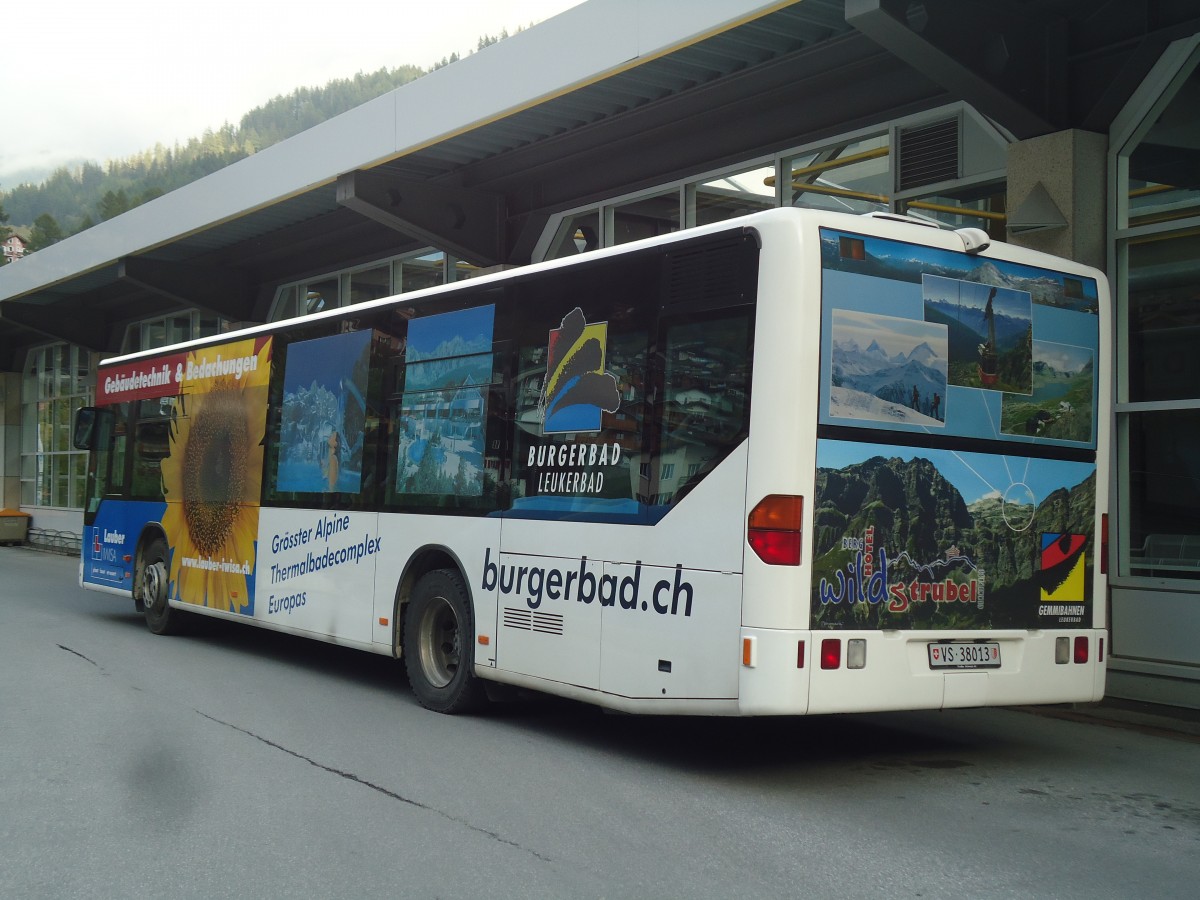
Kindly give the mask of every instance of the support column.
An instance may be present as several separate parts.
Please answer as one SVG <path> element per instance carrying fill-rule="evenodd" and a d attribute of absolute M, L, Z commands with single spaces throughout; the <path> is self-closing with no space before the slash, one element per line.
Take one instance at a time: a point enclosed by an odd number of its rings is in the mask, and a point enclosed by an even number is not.
<path fill-rule="evenodd" d="M 1064 257 L 1106 270 L 1106 240 L 1107 136 L 1079 130 L 1067 130 L 1017 142 L 1009 146 L 1007 155 L 1008 241 L 1014 244 Z"/>
<path fill-rule="evenodd" d="M 20 502 L 20 405 L 22 377 L 18 374 L 0 372 L 0 508 L 18 509 Z"/>

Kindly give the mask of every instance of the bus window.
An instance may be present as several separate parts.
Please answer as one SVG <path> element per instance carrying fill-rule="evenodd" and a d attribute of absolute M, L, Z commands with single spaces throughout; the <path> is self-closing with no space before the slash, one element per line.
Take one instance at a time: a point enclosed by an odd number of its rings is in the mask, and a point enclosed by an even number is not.
<path fill-rule="evenodd" d="M 163 500 L 161 473 L 161 461 L 170 454 L 171 403 L 169 397 L 138 401 L 134 430 L 131 496 L 138 499 Z"/>
<path fill-rule="evenodd" d="M 649 492 L 656 504 L 668 505 L 680 499 L 746 437 L 749 424 L 751 344 L 751 308 L 745 308 L 675 321 L 665 326 L 663 400 L 655 478 Z"/>
<path fill-rule="evenodd" d="M 596 520 L 639 520 L 644 491 L 638 468 L 644 440 L 648 352 L 653 305 L 638 297 L 647 284 L 617 272 L 616 284 L 586 277 L 570 283 L 525 284 L 529 294 L 518 297 L 517 373 L 514 394 L 512 513 L 523 516 Z"/>
<path fill-rule="evenodd" d="M 124 408 L 114 423 L 109 479 L 106 493 L 110 495 L 123 495 L 128 482 L 126 469 L 128 436 L 128 404 L 122 404 Z"/>
<path fill-rule="evenodd" d="M 493 352 L 496 307 L 491 302 L 472 307 L 417 315 L 408 324 L 402 365 L 397 368 L 389 408 L 391 436 L 388 446 L 389 500 L 406 508 L 419 507 L 480 509 L 494 507 L 498 476 L 488 437 L 488 421 L 497 397 L 491 386 L 499 379 Z"/>

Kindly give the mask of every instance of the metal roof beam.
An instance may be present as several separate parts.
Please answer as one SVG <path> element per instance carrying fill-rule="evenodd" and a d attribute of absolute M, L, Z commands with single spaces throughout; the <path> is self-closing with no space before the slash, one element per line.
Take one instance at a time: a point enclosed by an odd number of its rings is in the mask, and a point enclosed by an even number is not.
<path fill-rule="evenodd" d="M 383 173 L 359 170 L 339 176 L 337 186 L 338 203 L 397 231 L 433 245 L 458 257 L 481 266 L 490 266 L 504 262 L 504 199 L 498 194 L 396 178 Z"/>
<path fill-rule="evenodd" d="M 254 287 L 245 276 L 233 269 L 216 269 L 139 257 L 126 257 L 118 263 L 118 279 L 172 300 L 186 307 L 195 307 L 215 315 L 236 321 L 244 321 L 250 318 L 254 302 Z"/>
<path fill-rule="evenodd" d="M 968 4 L 951 0 L 927 0 L 921 5 L 908 4 L 907 0 L 845 0 L 845 21 L 915 70 L 1008 128 L 1020 139 L 1059 130 L 1065 120 L 1066 59 L 1061 50 L 1066 41 L 1066 24 L 1059 18 L 1035 19 L 1023 13 L 1024 7 Z"/>
<path fill-rule="evenodd" d="M 0 307 L 0 321 L 8 320 L 44 335 L 49 339 L 65 341 L 99 352 L 118 350 L 112 343 L 112 330 L 110 321 L 99 311 L 89 306 L 78 297 L 58 299 L 55 303 L 36 303 L 23 300 L 6 300 Z"/>

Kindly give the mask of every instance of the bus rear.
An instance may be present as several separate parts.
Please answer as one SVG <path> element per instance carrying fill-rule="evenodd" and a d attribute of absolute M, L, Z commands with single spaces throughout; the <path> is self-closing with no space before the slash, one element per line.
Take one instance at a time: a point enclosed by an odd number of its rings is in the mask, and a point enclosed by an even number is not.
<path fill-rule="evenodd" d="M 1103 696 L 1105 643 L 1104 512 L 1107 508 L 1109 311 L 1107 285 L 1099 271 L 987 240 L 981 231 L 964 235 L 881 218 L 854 221 L 815 214 L 789 229 L 764 225 L 754 376 L 757 402 L 752 413 L 739 710 L 746 714 L 813 713 L 1091 701 Z M 770 250 L 775 241 L 801 247 L 789 260 Z"/>

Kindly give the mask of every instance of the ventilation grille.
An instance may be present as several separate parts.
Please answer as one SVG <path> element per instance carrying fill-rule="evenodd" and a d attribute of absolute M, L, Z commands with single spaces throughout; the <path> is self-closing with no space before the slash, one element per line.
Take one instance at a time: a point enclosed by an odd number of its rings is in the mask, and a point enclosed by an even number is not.
<path fill-rule="evenodd" d="M 666 286 L 663 296 L 664 306 L 670 307 L 685 304 L 703 309 L 715 306 L 735 305 L 744 302 L 748 275 L 752 278 L 757 266 L 756 246 L 750 238 L 738 234 L 731 237 L 724 237 L 700 246 L 673 249 L 669 255 Z"/>
<path fill-rule="evenodd" d="M 898 189 L 902 191 L 960 177 L 960 142 L 958 117 L 929 124 L 900 129 L 898 137 Z"/>
<path fill-rule="evenodd" d="M 545 613 L 527 609 L 513 608 L 503 608 L 503 623 L 504 627 L 549 634 L 563 635 L 564 630 L 564 617 L 559 614 Z"/>

